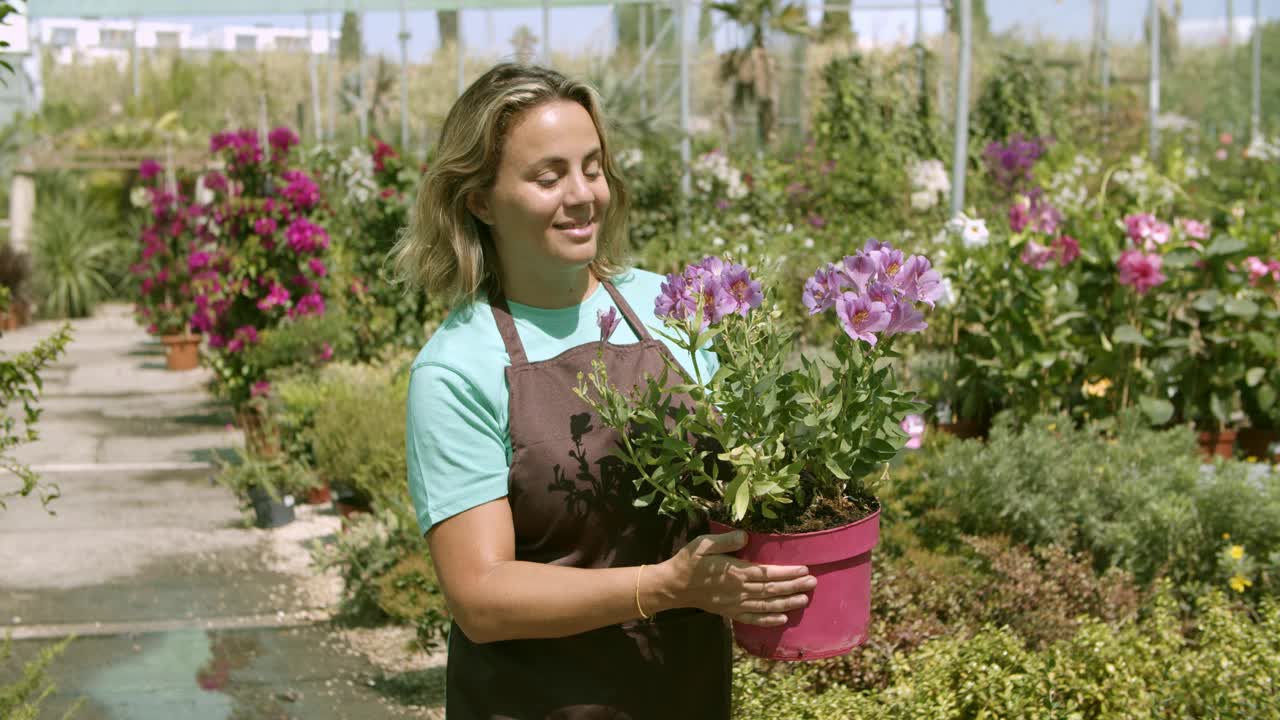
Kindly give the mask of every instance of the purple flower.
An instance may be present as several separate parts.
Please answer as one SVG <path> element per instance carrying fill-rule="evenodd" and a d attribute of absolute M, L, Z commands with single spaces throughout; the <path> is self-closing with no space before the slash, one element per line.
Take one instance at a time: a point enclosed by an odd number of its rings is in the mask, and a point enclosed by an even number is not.
<path fill-rule="evenodd" d="M 893 287 L 909 302 L 924 302 L 932 308 L 945 292 L 940 274 L 931 268 L 931 263 L 925 256 L 912 255 L 903 263 L 902 268 L 892 280 Z"/>
<path fill-rule="evenodd" d="M 807 219 L 810 225 L 815 228 L 824 228 L 827 223 L 826 219 L 821 215 L 817 213 L 810 213 Z"/>
<path fill-rule="evenodd" d="M 854 340 L 862 340 L 873 346 L 878 342 L 875 333 L 885 329 L 890 321 L 890 313 L 882 302 L 877 302 L 851 292 L 845 292 L 836 301 L 836 312 L 847 335 Z"/>
<path fill-rule="evenodd" d="M 730 206 L 730 202 L 726 199 L 722 198 L 717 200 L 715 204 L 718 210 L 727 210 Z"/>
<path fill-rule="evenodd" d="M 829 263 L 825 268 L 821 268 L 810 278 L 805 283 L 801 301 L 809 311 L 809 315 L 814 315 L 833 307 L 842 290 L 842 281 L 844 277 L 842 270 Z"/>
<path fill-rule="evenodd" d="M 1163 283 L 1167 279 L 1161 271 L 1162 259 L 1158 254 L 1145 254 L 1135 249 L 1130 249 L 1123 252 L 1117 262 L 1120 283 L 1131 286 L 1140 294 L 1146 294 L 1151 288 Z"/>
<path fill-rule="evenodd" d="M 894 299 L 887 303 L 883 303 L 889 311 L 889 320 L 883 331 L 887 336 L 918 333 L 927 328 L 927 324 L 924 319 L 922 314 L 915 308 L 913 304 L 902 299 Z"/>
<path fill-rule="evenodd" d="M 655 302 L 655 316 L 662 318 L 669 318 L 675 320 L 685 320 L 696 311 L 697 302 L 692 293 L 684 277 L 673 273 L 666 276 L 666 280 L 661 285 L 659 295 Z"/>
<path fill-rule="evenodd" d="M 151 180 L 162 172 L 163 168 L 158 162 L 153 159 L 144 159 L 139 166 L 139 174 L 142 179 L 147 180 Z"/>
<path fill-rule="evenodd" d="M 616 308 L 611 306 L 607 311 L 600 309 L 597 310 L 597 323 L 600 330 L 600 340 L 602 343 L 607 342 L 621 321 Z"/>
<path fill-rule="evenodd" d="M 993 142 L 988 145 L 984 152 L 988 170 L 993 176 L 997 184 L 1009 193 L 1032 181 L 1032 169 L 1036 161 L 1044 154 L 1048 143 L 1048 139 L 1029 139 L 1020 134 L 1015 134 L 1008 139 L 1006 143 Z"/>
<path fill-rule="evenodd" d="M 722 285 L 724 290 L 733 300 L 736 305 L 733 311 L 744 317 L 753 309 L 760 306 L 763 300 L 762 288 L 759 282 L 751 278 L 748 269 L 742 265 L 732 264 L 725 272 L 722 278 Z"/>
<path fill-rule="evenodd" d="M 881 268 L 880 258 L 881 250 L 866 251 L 865 249 L 852 256 L 846 256 L 841 260 L 845 277 L 856 288 L 860 290 L 879 276 Z"/>
<path fill-rule="evenodd" d="M 313 273 L 319 277 L 325 277 L 327 274 L 327 267 L 322 260 L 315 258 L 310 258 L 308 261 L 308 266 Z"/>

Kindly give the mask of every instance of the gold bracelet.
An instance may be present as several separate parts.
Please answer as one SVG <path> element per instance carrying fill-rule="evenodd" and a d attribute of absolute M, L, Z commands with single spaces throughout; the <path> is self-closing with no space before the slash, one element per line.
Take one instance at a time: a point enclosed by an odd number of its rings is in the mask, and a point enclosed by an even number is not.
<path fill-rule="evenodd" d="M 643 564 L 638 567 L 636 578 L 635 593 L 636 606 L 642 618 L 647 620 L 651 617 L 645 613 L 641 606 L 640 599 L 640 577 L 645 565 Z"/>

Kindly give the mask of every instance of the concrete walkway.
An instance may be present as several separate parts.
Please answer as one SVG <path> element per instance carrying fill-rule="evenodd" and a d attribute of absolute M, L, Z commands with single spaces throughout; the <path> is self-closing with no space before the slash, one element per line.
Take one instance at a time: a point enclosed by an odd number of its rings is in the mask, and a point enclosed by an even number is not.
<path fill-rule="evenodd" d="M 74 322 L 74 337 L 66 355 L 46 376 L 39 442 L 20 447 L 16 456 L 62 490 L 47 514 L 34 499 L 11 500 L 0 514 L 0 635 L 12 633 L 16 658 L 31 658 L 39 649 L 71 633 L 78 637 L 49 671 L 59 690 L 44 706 L 54 718 L 79 698 L 85 703 L 74 717 L 90 720 L 223 720 L 229 718 L 336 718 L 439 717 L 443 667 L 396 672 L 375 664 L 352 646 L 403 641 L 403 634 L 339 628 L 328 622 L 341 582 L 312 568 L 307 543 L 334 535 L 340 522 L 327 507 L 301 507 L 296 523 L 269 532 L 251 528 L 232 493 L 212 483 L 213 461 L 243 442 L 230 426 L 230 411 L 207 394 L 208 371 L 166 372 L 162 348 L 136 326 L 126 305 L 107 305 L 92 319 Z M 40 323 L 0 337 L 0 351 L 10 354 L 29 348 L 58 325 Z M 0 684 L 14 678 L 14 661 L 0 668 Z M 0 476 L 0 488 L 13 488 L 13 476 Z"/>

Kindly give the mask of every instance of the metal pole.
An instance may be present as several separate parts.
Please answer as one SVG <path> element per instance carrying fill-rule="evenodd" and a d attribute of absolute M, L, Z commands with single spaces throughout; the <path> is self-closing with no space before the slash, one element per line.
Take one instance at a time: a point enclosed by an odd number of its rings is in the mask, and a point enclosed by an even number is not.
<path fill-rule="evenodd" d="M 1159 147 L 1159 138 L 1157 124 L 1157 120 L 1160 110 L 1160 29 L 1158 0 L 1149 0 L 1150 66 L 1149 99 L 1149 151 L 1152 161 L 1156 158 Z"/>
<path fill-rule="evenodd" d="M 636 6 L 639 10 L 639 36 L 641 56 L 640 75 L 640 87 L 641 93 L 640 100 L 641 114 L 647 116 L 648 110 L 647 55 L 648 34 L 647 19 L 650 8 L 648 2 Z"/>
<path fill-rule="evenodd" d="M 322 113 L 320 97 L 318 71 L 315 53 L 312 46 L 313 41 L 312 18 L 311 12 L 306 12 L 307 43 L 309 84 L 309 88 L 312 104 L 312 130 L 313 140 L 320 142 L 323 136 L 322 123 Z"/>
<path fill-rule="evenodd" d="M 551 0 L 542 0 L 542 63 L 549 68 L 551 65 L 551 43 L 550 39 L 551 25 Z"/>
<path fill-rule="evenodd" d="M 366 26 L 365 19 L 365 14 L 362 9 L 357 16 L 362 33 L 360 44 L 358 48 L 358 87 L 359 105 L 358 113 L 359 127 L 362 141 L 370 136 L 368 126 L 370 105 L 367 86 L 367 68 L 368 64 L 364 49 L 363 36 L 363 31 Z"/>
<path fill-rule="evenodd" d="M 680 122 L 681 128 L 680 151 L 682 165 L 681 188 L 683 196 L 687 198 L 691 191 L 690 165 L 691 161 L 691 115 L 690 92 L 690 52 L 688 36 L 687 10 L 688 0 L 677 0 L 677 25 L 679 33 L 679 44 L 680 56 L 679 67 L 680 99 Z"/>
<path fill-rule="evenodd" d="M 1235 101 L 1237 80 L 1236 75 L 1237 64 L 1234 60 L 1233 54 L 1234 36 L 1234 5 L 1233 0 L 1226 0 L 1226 45 L 1227 79 L 1227 107 L 1228 129 L 1235 131 L 1235 117 L 1234 113 L 1236 109 Z"/>
<path fill-rule="evenodd" d="M 968 155 L 969 89 L 972 43 L 972 31 L 971 0 L 958 0 L 960 14 L 960 52 L 955 111 L 955 129 L 953 155 L 951 213 L 953 217 L 963 212 L 965 196 L 965 183 Z"/>
<path fill-rule="evenodd" d="M 408 47 L 410 36 L 408 29 L 407 8 L 407 0 L 400 0 L 400 31 L 398 35 L 401 48 L 401 71 L 400 114 L 401 125 L 400 140 L 401 152 L 407 152 L 409 147 L 409 51 Z"/>
<path fill-rule="evenodd" d="M 1099 0 L 1100 8 L 1100 54 L 1102 101 L 1102 112 L 1105 117 L 1109 110 L 1109 92 L 1111 76 L 1109 62 L 1108 15 L 1109 0 Z"/>
<path fill-rule="evenodd" d="M 1254 0 L 1253 5 L 1254 20 L 1252 41 L 1253 45 L 1252 64 L 1252 96 L 1251 129 L 1251 142 L 1260 140 L 1261 126 L 1261 60 L 1262 20 L 1260 12 L 1260 0 Z"/>
<path fill-rule="evenodd" d="M 919 93 L 922 98 L 927 93 L 926 84 L 925 50 L 923 44 L 923 0 L 916 0 L 915 5 L 915 43 L 917 47 L 917 53 L 919 77 Z"/>
<path fill-rule="evenodd" d="M 465 90 L 465 52 L 463 38 L 463 15 L 462 8 L 458 7 L 456 11 L 457 25 L 457 29 L 455 45 L 456 55 L 456 79 L 457 95 L 461 96 Z"/>
<path fill-rule="evenodd" d="M 327 139 L 331 141 L 336 138 L 337 96 L 338 92 L 338 75 L 341 71 L 341 64 L 333 38 L 332 24 L 333 18 L 332 3 L 329 4 L 329 11 L 326 15 L 327 55 L 328 77 L 328 126 Z"/>
<path fill-rule="evenodd" d="M 141 86 L 141 76 L 140 71 L 141 55 L 138 43 L 139 21 L 138 17 L 134 15 L 133 22 L 132 41 L 131 45 L 133 94 L 135 98 L 140 98 L 142 93 Z"/>

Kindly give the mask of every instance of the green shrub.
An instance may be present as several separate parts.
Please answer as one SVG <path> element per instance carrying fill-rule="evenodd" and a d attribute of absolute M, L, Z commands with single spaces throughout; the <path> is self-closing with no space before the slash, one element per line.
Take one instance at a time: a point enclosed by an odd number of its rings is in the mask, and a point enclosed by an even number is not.
<path fill-rule="evenodd" d="M 839 686 L 819 695 L 806 690 L 811 666 L 798 666 L 796 673 L 768 674 L 755 659 L 742 659 L 734 669 L 734 717 L 743 720 L 848 719 L 1055 718 L 1085 720 L 1160 718 L 1280 718 L 1280 696 L 1275 683 L 1280 674 L 1280 605 L 1268 599 L 1253 619 L 1249 612 L 1231 606 L 1219 592 L 1200 598 L 1194 619 L 1180 618 L 1177 602 L 1166 588 L 1159 595 L 1149 618 L 1117 629 L 1102 622 L 1089 622 L 1071 637 L 1038 651 L 1027 648 L 1011 629 L 989 627 L 973 637 L 937 639 L 912 653 L 897 653 L 890 662 L 891 684 L 882 690 L 858 693 Z"/>
<path fill-rule="evenodd" d="M 338 364 L 325 369 L 322 379 L 327 398 L 314 412 L 312 429 L 308 434 L 314 454 L 316 471 L 328 481 L 348 483 L 370 498 L 375 506 L 394 510 L 406 517 L 412 517 L 405 479 L 407 475 L 404 444 L 404 427 L 409 375 L 397 362 L 381 368 Z"/>
<path fill-rule="evenodd" d="M 49 680 L 47 673 L 48 666 L 63 653 L 74 638 L 70 636 L 55 644 L 43 648 L 35 658 L 23 665 L 20 679 L 8 685 L 0 685 L 0 718 L 7 720 L 36 720 L 40 715 L 40 707 L 57 689 L 56 684 Z M 0 669 L 2 671 L 12 656 L 11 638 L 7 634 L 0 646 Z M 63 719 L 71 717 L 83 701 L 81 700 L 63 714 Z"/>
<path fill-rule="evenodd" d="M 279 500 L 286 495 L 299 495 L 320 484 L 309 468 L 286 455 L 263 458 L 248 452 L 238 452 L 234 462 L 223 462 L 216 478 L 217 482 L 231 490 L 240 498 L 247 499 L 250 488 L 259 487 L 266 491 L 272 498 Z"/>
<path fill-rule="evenodd" d="M 926 448 L 913 468 L 896 478 L 886 490 L 900 501 L 886 503 L 896 517 L 914 528 L 914 534 L 937 546 L 959 547 L 961 535 L 1009 535 L 1013 541 L 1039 547 L 1057 544 L 1093 555 L 1099 569 L 1117 567 L 1130 571 L 1143 584 L 1164 573 L 1180 585 L 1190 581 L 1210 581 L 1216 576 L 1221 534 L 1228 533 L 1258 558 L 1280 549 L 1280 483 L 1250 479 L 1247 464 L 1223 462 L 1204 472 L 1193 435 L 1185 429 L 1158 431 L 1147 429 L 1141 416 L 1130 412 L 1117 420 L 1076 428 L 1067 416 L 1038 416 L 1018 433 L 1003 421 L 996 424 L 989 443 L 946 442 Z"/>
<path fill-rule="evenodd" d="M 109 216 L 102 207 L 75 191 L 53 195 L 40 204 L 34 219 L 32 262 L 35 268 L 36 294 L 44 314 L 53 317 L 85 317 L 91 314 L 97 303 L 113 291 L 107 277 L 108 267 L 120 245 L 118 234 L 111 230 Z"/>

